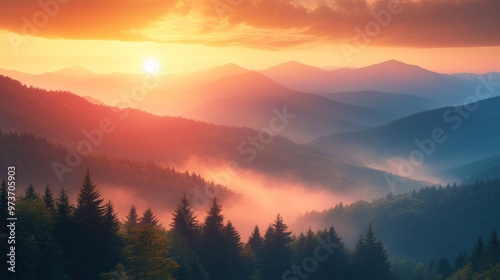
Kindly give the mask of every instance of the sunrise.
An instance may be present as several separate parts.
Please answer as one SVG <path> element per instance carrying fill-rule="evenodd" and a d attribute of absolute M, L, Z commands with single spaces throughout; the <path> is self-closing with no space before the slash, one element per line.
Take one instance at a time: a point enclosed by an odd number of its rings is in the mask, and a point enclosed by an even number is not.
<path fill-rule="evenodd" d="M 500 279 L 500 207 L 500 32 L 500 0 L 33 0 L 1 1 L 0 6 L 0 262 L 0 279 L 55 280 L 139 279 L 218 280 L 334 279 L 355 280 L 415 280 Z"/>

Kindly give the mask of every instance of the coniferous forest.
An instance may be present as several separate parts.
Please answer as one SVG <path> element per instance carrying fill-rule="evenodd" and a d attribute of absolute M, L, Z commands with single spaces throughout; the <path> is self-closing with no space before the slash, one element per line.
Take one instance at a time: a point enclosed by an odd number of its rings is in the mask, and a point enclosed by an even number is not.
<path fill-rule="evenodd" d="M 48 185 L 39 189 L 30 185 L 18 199 L 17 208 L 17 259 L 15 268 L 18 272 L 13 276 L 2 271 L 1 279 L 83 279 L 141 279 L 145 280 L 176 279 L 215 279 L 219 280 L 250 279 L 318 279 L 374 280 L 461 279 L 500 279 L 500 241 L 497 231 L 493 229 L 489 236 L 478 236 L 473 248 L 465 248 L 452 259 L 443 257 L 426 262 L 399 256 L 389 256 L 374 227 L 370 223 L 352 248 L 346 246 L 334 225 L 320 230 L 292 233 L 281 215 L 277 214 L 266 229 L 255 228 L 249 237 L 242 237 L 232 223 L 224 218 L 223 206 L 217 198 L 213 199 L 204 219 L 200 221 L 185 194 L 171 215 L 171 224 L 163 226 L 152 208 L 139 213 L 133 204 L 124 220 L 119 220 L 112 201 L 104 201 L 87 169 L 74 204 L 65 189 L 53 190 Z M 5 223 L 7 216 L 7 184 L 3 180 L 0 193 L 1 221 Z M 1 263 L 7 262 L 8 246 L 2 246 Z M 430 189 L 423 189 L 409 196 L 425 195 Z"/>

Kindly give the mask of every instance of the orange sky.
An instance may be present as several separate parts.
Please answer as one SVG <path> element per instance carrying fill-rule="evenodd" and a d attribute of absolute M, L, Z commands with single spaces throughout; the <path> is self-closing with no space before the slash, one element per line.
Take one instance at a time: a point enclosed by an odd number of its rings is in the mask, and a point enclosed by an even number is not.
<path fill-rule="evenodd" d="M 500 24 L 500 1 L 488 0 L 282 0 L 84 0 L 0 1 L 0 67 L 34 73 L 50 71 L 78 64 L 97 72 L 143 72 L 143 62 L 149 58 L 158 60 L 163 72 L 189 71 L 232 62 L 251 69 L 261 69 L 291 60 L 317 66 L 358 67 L 392 59 L 418 65 L 439 72 L 477 72 L 500 71 L 500 34 L 497 29 Z"/>

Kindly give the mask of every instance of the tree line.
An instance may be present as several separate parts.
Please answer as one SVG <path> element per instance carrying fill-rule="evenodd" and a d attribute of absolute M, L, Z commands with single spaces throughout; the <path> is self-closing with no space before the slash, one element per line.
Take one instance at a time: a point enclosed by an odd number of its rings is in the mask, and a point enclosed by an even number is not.
<path fill-rule="evenodd" d="M 120 221 L 111 201 L 104 201 L 87 169 L 75 205 L 72 204 L 64 188 L 55 196 L 48 185 L 40 194 L 31 184 L 17 202 L 17 261 L 15 274 L 5 271 L 0 272 L 0 279 L 62 279 L 137 279 L 146 280 L 177 279 L 181 280 L 196 279 L 232 280 L 236 279 L 263 280 L 286 279 L 290 280 L 305 279 L 325 280 L 330 279 L 360 280 L 453 279 L 499 279 L 500 263 L 500 248 L 496 230 L 485 243 L 481 237 L 470 253 L 461 252 L 451 264 L 445 256 L 425 265 L 409 258 L 389 258 L 383 243 L 376 235 L 371 223 L 352 248 L 347 248 L 334 226 L 316 231 L 310 229 L 295 236 L 290 230 L 280 214 L 263 232 L 257 225 L 245 243 L 233 224 L 223 216 L 222 206 L 217 198 L 213 199 L 203 221 L 199 221 L 189 200 L 183 195 L 174 211 L 168 230 L 161 224 L 152 209 L 146 209 L 142 214 L 132 205 L 124 220 Z M 5 229 L 7 188 L 4 180 L 0 189 L 0 224 Z M 2 238 L 0 261 L 5 263 L 6 247 Z"/>
<path fill-rule="evenodd" d="M 74 206 L 64 188 L 55 196 L 48 185 L 40 194 L 31 184 L 17 200 L 17 254 L 16 273 L 0 272 L 0 279 L 83 279 L 139 279 L 143 280 L 180 279 L 303 279 L 307 278 L 316 279 L 365 279 L 366 274 L 380 276 L 371 279 L 389 279 L 390 265 L 382 242 L 377 239 L 371 225 L 361 238 L 353 251 L 347 249 L 333 227 L 315 232 L 310 230 L 295 237 L 279 214 L 263 233 L 257 225 L 245 244 L 231 221 L 225 220 L 219 200 L 214 197 L 203 221 L 198 221 L 194 210 L 189 200 L 184 195 L 174 210 L 170 229 L 166 230 L 160 223 L 152 209 L 145 210 L 141 215 L 133 204 L 125 219 L 120 222 L 111 201 L 104 201 L 87 169 Z M 0 201 L 2 230 L 5 226 L 6 216 L 7 188 L 4 180 L 0 189 Z M 6 247 L 2 240 L 0 260 L 5 263 Z"/>
<path fill-rule="evenodd" d="M 380 239 L 384 240 L 384 244 L 390 256 L 407 256 L 428 263 L 433 259 L 437 259 L 444 256 L 451 260 L 463 249 L 471 248 L 475 245 L 478 236 L 486 237 L 494 229 L 500 229 L 500 179 L 494 180 L 480 180 L 473 183 L 430 186 L 406 193 L 398 194 L 389 193 L 385 196 L 371 201 L 360 201 L 345 205 L 341 202 L 330 209 L 318 212 L 314 211 L 307 213 L 298 219 L 298 224 L 336 225 L 339 234 L 344 237 L 344 242 L 349 246 L 354 246 L 358 236 L 364 232 L 368 223 L 372 223 Z"/>

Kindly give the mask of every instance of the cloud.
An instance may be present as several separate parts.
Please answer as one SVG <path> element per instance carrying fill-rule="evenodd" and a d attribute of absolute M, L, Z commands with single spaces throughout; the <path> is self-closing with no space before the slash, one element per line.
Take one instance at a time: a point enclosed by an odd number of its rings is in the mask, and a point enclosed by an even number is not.
<path fill-rule="evenodd" d="M 496 16 L 500 8 L 500 1 L 494 0 L 311 0 L 241 0 L 237 1 L 217 0 L 194 1 L 182 0 L 169 1 L 165 0 L 124 0 L 63 0 L 70 3 L 60 5 L 59 12 L 49 19 L 48 23 L 38 30 L 37 36 L 86 39 L 100 39 L 181 43 L 198 44 L 216 46 L 237 46 L 270 49 L 286 48 L 311 43 L 339 44 L 352 42 L 356 35 L 355 28 L 365 31 L 368 23 L 375 22 L 374 14 L 388 9 L 388 5 L 400 6 L 402 12 L 391 15 L 390 23 L 386 26 L 380 26 L 380 32 L 370 40 L 370 45 L 413 47 L 449 47 L 494 46 L 500 45 L 500 36 L 496 29 L 500 24 L 500 17 Z M 33 15 L 42 10 L 39 4 L 32 0 L 1 1 L 0 10 L 9 12 L 0 17 L 0 28 L 23 34 L 23 17 L 33 20 Z M 41 3 L 55 3 L 56 0 L 41 0 Z"/>
<path fill-rule="evenodd" d="M 184 1 L 148 0 L 43 0 L 36 1 L 29 0 L 20 0 L 16 1 L 0 1 L 0 8 L 1 13 L 0 22 L 0 28 L 20 34 L 47 37 L 78 39 L 105 39 L 136 40 L 145 39 L 140 36 L 134 36 L 128 33 L 131 29 L 144 27 L 151 22 L 175 11 L 177 13 L 181 11 L 183 6 L 179 4 Z"/>

